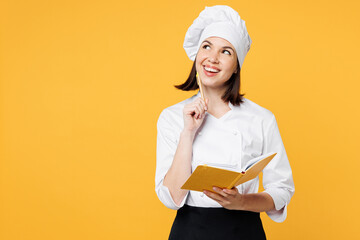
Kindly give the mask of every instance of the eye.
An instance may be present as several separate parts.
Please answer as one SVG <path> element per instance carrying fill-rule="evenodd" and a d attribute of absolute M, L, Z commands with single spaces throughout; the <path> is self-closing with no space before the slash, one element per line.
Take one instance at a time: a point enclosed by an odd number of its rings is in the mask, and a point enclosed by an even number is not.
<path fill-rule="evenodd" d="M 223 53 L 230 55 L 231 55 L 230 51 L 226 50 L 223 50 Z"/>
<path fill-rule="evenodd" d="M 205 49 L 209 49 L 210 47 L 210 46 L 205 44 L 202 48 Z"/>

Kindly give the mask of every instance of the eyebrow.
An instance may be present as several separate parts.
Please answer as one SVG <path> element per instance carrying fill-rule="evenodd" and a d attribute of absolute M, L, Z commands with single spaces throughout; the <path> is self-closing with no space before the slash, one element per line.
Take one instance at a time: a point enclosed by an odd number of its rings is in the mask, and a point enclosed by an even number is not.
<path fill-rule="evenodd" d="M 236 51 L 231 47 L 229 46 L 224 46 L 221 48 L 230 49 L 234 52 Z M 213 45 L 210 41 L 206 40 L 204 40 L 203 43 L 205 43 L 205 42 L 211 45 Z"/>

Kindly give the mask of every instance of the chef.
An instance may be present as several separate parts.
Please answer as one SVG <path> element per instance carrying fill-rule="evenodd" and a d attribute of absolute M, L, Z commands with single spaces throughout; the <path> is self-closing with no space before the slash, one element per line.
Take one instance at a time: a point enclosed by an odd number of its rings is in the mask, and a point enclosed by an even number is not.
<path fill-rule="evenodd" d="M 287 215 L 287 207 L 295 190 L 290 166 L 275 117 L 272 112 L 245 98 L 240 92 L 240 73 L 247 53 L 252 42 L 245 25 L 237 12 L 228 6 L 212 6 L 204 9 L 189 28 L 185 36 L 184 48 L 190 59 L 194 62 L 188 79 L 176 88 L 186 91 L 200 89 L 196 76 L 200 79 L 203 95 L 199 92 L 195 95 L 163 110 L 160 115 L 157 124 L 157 141 L 155 190 L 160 201 L 168 208 L 178 210 L 168 239 L 266 239 L 259 212 L 265 212 L 273 221 L 283 222 Z M 277 153 L 263 171 L 263 191 L 259 193 L 259 177 L 231 189 L 224 189 L 214 186 L 213 191 L 198 192 L 181 189 L 181 187 L 198 165 L 207 165 L 239 172 L 243 170 L 249 160 L 271 152 Z"/>

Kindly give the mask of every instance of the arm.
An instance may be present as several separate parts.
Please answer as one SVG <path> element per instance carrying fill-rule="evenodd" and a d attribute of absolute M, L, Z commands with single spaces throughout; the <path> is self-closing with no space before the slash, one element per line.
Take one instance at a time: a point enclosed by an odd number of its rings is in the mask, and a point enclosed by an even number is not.
<path fill-rule="evenodd" d="M 258 212 L 270 211 L 275 209 L 274 201 L 270 195 L 264 192 L 259 193 L 247 194 L 242 195 L 242 201 L 240 201 L 239 209 L 241 210 L 245 210 L 249 211 Z"/>
<path fill-rule="evenodd" d="M 207 196 L 213 199 L 225 208 L 233 210 L 243 210 L 248 211 L 259 212 L 270 211 L 275 209 L 275 205 L 273 200 L 271 196 L 265 192 L 248 194 L 240 194 L 235 186 L 233 189 L 223 189 L 214 187 L 214 191 L 217 193 L 214 193 L 207 191 L 204 192 Z"/>
<path fill-rule="evenodd" d="M 157 161 L 156 179 L 156 191 L 159 198 L 167 207 L 174 209 L 180 208 L 184 203 L 184 201 L 189 191 L 180 188 L 191 174 L 192 146 L 197 129 L 200 127 L 204 119 L 205 114 L 206 104 L 200 97 L 193 102 L 186 105 L 183 110 L 184 123 L 184 127 L 180 135 L 180 138 L 178 144 L 171 134 L 172 131 L 171 124 L 160 116 L 158 123 Z"/>
<path fill-rule="evenodd" d="M 192 147 L 192 145 L 194 138 L 194 134 L 190 132 L 183 131 L 180 136 L 180 138 L 178 146 L 171 166 L 164 178 L 164 186 L 168 187 L 168 188 L 175 203 L 179 205 L 187 194 L 189 190 L 185 190 L 181 189 L 181 187 L 191 174 Z"/>
<path fill-rule="evenodd" d="M 287 215 L 287 205 L 289 204 L 290 200 L 294 193 L 295 189 L 292 174 L 292 172 L 285 149 L 284 145 L 281 138 L 279 129 L 274 115 L 272 115 L 270 120 L 269 120 L 265 129 L 264 138 L 265 138 L 263 151 L 264 153 L 273 152 L 277 152 L 277 154 L 263 170 L 263 180 L 264 192 L 268 193 L 274 200 L 275 208 L 274 210 L 266 212 L 269 217 L 273 220 L 277 222 L 281 222 L 285 220 Z"/>

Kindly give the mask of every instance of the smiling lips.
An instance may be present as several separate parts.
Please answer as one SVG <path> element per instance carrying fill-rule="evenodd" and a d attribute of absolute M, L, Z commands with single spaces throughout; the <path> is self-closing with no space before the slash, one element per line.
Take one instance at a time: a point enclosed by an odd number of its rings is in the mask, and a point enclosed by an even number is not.
<path fill-rule="evenodd" d="M 218 69 L 218 68 L 207 65 L 205 65 L 204 67 L 203 65 L 204 72 L 206 76 L 210 77 L 215 76 L 219 71 L 220 73 L 220 69 Z"/>

